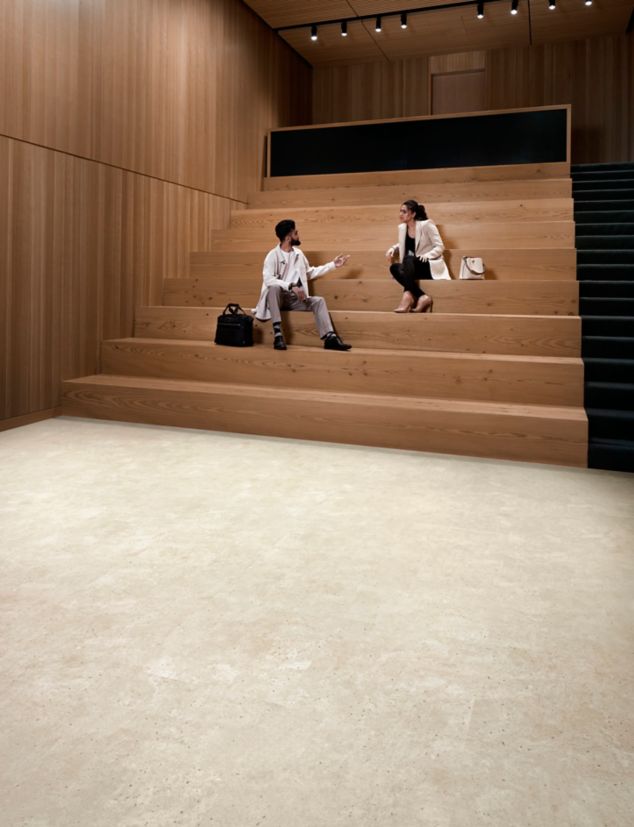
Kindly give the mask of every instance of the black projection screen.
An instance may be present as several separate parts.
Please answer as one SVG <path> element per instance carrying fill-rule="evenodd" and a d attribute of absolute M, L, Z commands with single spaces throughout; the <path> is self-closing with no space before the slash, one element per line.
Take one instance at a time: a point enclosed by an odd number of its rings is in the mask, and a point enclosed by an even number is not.
<path fill-rule="evenodd" d="M 345 124 L 275 130 L 269 134 L 269 173 L 270 177 L 285 176 L 398 170 L 544 163 L 568 161 L 569 133 L 569 106 L 502 112 Z"/>

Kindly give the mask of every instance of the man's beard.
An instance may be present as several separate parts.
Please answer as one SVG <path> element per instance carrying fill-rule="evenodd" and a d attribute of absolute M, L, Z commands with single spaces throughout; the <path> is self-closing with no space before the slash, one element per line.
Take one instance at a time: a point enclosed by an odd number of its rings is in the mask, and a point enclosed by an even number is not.
<path fill-rule="evenodd" d="M 301 241 L 298 239 L 291 239 L 291 246 L 299 246 L 301 245 Z"/>

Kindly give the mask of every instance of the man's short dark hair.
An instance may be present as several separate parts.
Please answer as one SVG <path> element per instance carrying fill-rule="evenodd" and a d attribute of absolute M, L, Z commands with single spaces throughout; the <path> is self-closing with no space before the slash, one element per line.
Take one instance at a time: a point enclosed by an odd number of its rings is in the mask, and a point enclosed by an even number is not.
<path fill-rule="evenodd" d="M 277 223 L 275 230 L 276 235 L 280 241 L 283 241 L 289 233 L 290 233 L 294 230 L 296 226 L 294 221 L 290 219 L 285 219 Z"/>

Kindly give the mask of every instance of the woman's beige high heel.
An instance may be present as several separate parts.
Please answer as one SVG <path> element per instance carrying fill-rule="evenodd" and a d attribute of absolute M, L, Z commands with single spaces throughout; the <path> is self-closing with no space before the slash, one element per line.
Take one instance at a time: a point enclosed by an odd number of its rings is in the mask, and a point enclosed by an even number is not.
<path fill-rule="evenodd" d="M 414 304 L 414 299 L 412 295 L 409 291 L 404 291 L 400 304 L 394 309 L 394 313 L 408 313 L 412 308 Z"/>
<path fill-rule="evenodd" d="M 422 294 L 419 298 L 415 306 L 411 310 L 411 312 L 416 313 L 420 313 L 425 312 L 431 309 L 433 302 L 432 298 L 426 294 Z"/>

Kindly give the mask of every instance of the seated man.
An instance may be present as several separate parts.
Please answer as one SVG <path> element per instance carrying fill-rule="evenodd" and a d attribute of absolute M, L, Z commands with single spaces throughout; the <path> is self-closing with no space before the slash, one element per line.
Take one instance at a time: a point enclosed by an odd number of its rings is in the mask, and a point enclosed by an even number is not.
<path fill-rule="evenodd" d="M 279 222 L 275 228 L 275 232 L 281 243 L 268 253 L 265 259 L 263 269 L 263 285 L 258 304 L 254 311 L 256 318 L 262 321 L 272 318 L 274 337 L 274 349 L 287 350 L 281 328 L 281 310 L 313 311 L 320 337 L 324 342 L 324 349 L 343 351 L 351 350 L 351 345 L 344 343 L 334 331 L 325 300 L 320 297 L 310 297 L 308 291 L 308 280 L 320 277 L 334 269 L 342 266 L 348 261 L 349 255 L 339 255 L 333 261 L 319 267 L 311 267 L 303 253 L 296 249 L 301 243 L 294 220 L 285 219 Z"/>

